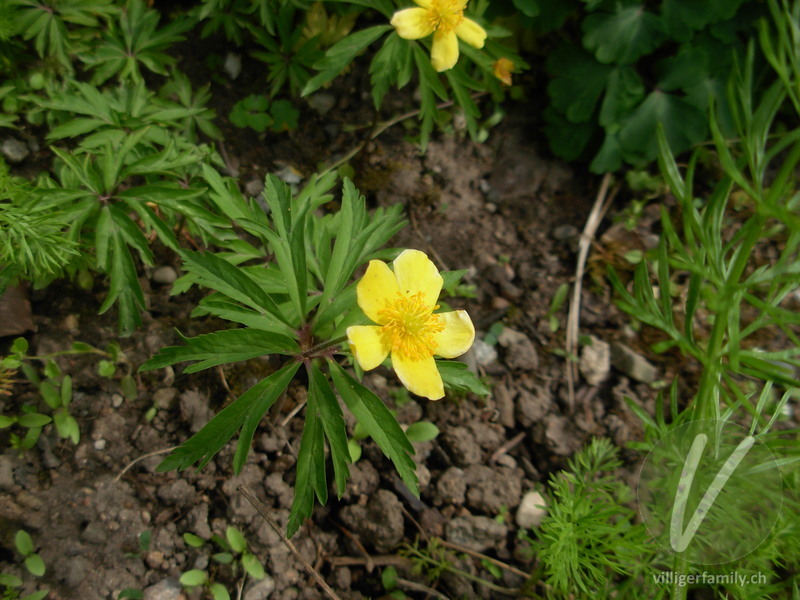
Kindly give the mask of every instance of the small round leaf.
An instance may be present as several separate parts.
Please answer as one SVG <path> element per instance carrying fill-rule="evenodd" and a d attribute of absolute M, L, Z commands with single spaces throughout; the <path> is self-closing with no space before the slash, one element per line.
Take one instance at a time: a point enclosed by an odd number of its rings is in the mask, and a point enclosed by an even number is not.
<path fill-rule="evenodd" d="M 39 577 L 43 576 L 46 570 L 46 567 L 44 562 L 39 555 L 34 553 L 27 556 L 24 562 L 26 569 L 33 575 Z"/>
<path fill-rule="evenodd" d="M 207 581 L 208 577 L 205 571 L 194 569 L 182 574 L 179 580 L 182 585 L 188 587 L 203 585 Z"/>

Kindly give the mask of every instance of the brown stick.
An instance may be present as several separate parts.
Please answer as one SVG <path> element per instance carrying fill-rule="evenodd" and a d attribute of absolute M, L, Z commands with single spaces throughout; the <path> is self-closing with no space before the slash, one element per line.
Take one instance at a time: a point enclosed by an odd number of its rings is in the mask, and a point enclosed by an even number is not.
<path fill-rule="evenodd" d="M 237 489 L 251 504 L 273 529 L 294 556 L 322 589 L 332 600 L 342 600 L 313 567 L 300 553 L 292 542 L 286 536 L 282 529 L 269 513 L 267 509 L 254 495 L 248 488 L 240 485 Z"/>
<path fill-rule="evenodd" d="M 608 191 L 611 181 L 611 173 L 607 173 L 604 177 L 580 239 L 573 292 L 570 304 L 565 337 L 566 367 L 569 412 L 573 413 L 575 404 L 575 392 L 574 388 L 577 377 L 577 366 L 572 359 L 576 350 L 580 325 L 580 311 L 582 282 L 588 253 L 597 230 L 616 193 L 616 188 L 609 195 Z"/>

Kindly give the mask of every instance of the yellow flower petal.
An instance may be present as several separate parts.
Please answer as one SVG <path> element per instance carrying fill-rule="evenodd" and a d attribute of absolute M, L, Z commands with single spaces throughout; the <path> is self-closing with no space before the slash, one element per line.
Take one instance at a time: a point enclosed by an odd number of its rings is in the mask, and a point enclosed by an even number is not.
<path fill-rule="evenodd" d="M 466 18 L 456 27 L 455 31 L 456 35 L 467 43 L 476 48 L 483 48 L 487 35 L 485 30 L 473 20 Z"/>
<path fill-rule="evenodd" d="M 415 3 L 419 6 L 427 10 L 430 10 L 433 6 L 435 0 L 414 0 Z"/>
<path fill-rule="evenodd" d="M 366 371 L 374 369 L 382 363 L 389 354 L 391 347 L 386 343 L 381 335 L 381 328 L 377 326 L 352 326 L 347 329 L 348 341 L 354 356 L 361 367 Z"/>
<path fill-rule="evenodd" d="M 453 358 L 464 354 L 471 346 L 474 341 L 475 333 L 474 325 L 466 311 L 459 310 L 437 314 L 444 324 L 444 329 L 433 336 L 437 344 L 435 354 L 444 358 Z"/>
<path fill-rule="evenodd" d="M 394 14 L 390 22 L 400 37 L 405 39 L 414 40 L 423 38 L 434 32 L 434 26 L 429 17 L 428 9 L 424 8 L 418 7 L 416 8 L 410 8 L 398 11 Z"/>
<path fill-rule="evenodd" d="M 458 42 L 457 36 L 455 32 L 449 32 L 437 31 L 434 36 L 431 52 L 431 62 L 434 68 L 438 72 L 442 72 L 450 69 L 456 64 L 459 55 Z M 460 25 L 457 30 L 461 27 Z"/>
<path fill-rule="evenodd" d="M 435 307 L 443 284 L 443 280 L 438 270 L 434 264 L 423 252 L 411 249 L 406 249 L 393 261 L 394 273 L 400 292 L 406 296 L 410 296 L 421 292 L 423 296 L 423 305 L 431 310 Z"/>
<path fill-rule="evenodd" d="M 397 280 L 387 264 L 378 260 L 371 260 L 365 274 L 357 285 L 357 302 L 367 317 L 376 323 L 381 324 L 385 322 L 379 314 L 381 310 L 389 303 L 395 300 L 399 291 Z"/>
<path fill-rule="evenodd" d="M 403 385 L 413 393 L 431 400 L 437 400 L 444 397 L 443 382 L 436 366 L 435 360 L 431 357 L 419 360 L 409 360 L 397 352 L 392 352 L 392 365 Z"/>

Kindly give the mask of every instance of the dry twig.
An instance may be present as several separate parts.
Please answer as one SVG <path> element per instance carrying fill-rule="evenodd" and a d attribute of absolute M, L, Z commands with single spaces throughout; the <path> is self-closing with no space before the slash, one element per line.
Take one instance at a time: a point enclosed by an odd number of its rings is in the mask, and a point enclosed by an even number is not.
<path fill-rule="evenodd" d="M 589 250 L 597 230 L 617 191 L 618 187 L 609 194 L 608 192 L 611 181 L 611 174 L 607 172 L 604 177 L 580 239 L 573 291 L 570 304 L 565 337 L 566 371 L 568 390 L 568 407 L 571 414 L 574 410 L 575 404 L 575 382 L 577 378 L 577 365 L 573 359 L 577 346 L 580 323 L 580 309 L 582 282 Z"/>

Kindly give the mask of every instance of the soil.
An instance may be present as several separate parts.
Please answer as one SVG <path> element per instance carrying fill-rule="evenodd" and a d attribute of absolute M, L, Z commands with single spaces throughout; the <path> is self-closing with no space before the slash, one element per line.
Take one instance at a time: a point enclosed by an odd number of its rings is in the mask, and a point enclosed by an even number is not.
<path fill-rule="evenodd" d="M 439 536 L 458 548 L 484 553 L 528 573 L 534 565 L 517 535 L 519 505 L 592 436 L 610 437 L 618 447 L 641 437 L 641 425 L 622 398 L 628 397 L 652 413 L 655 383 L 680 367 L 673 357 L 654 357 L 612 303 L 609 286 L 590 267 L 598 257 L 619 259 L 626 250 L 651 246 L 655 217 L 646 211 L 633 232 L 612 224 L 625 202 L 620 199 L 605 220 L 584 281 L 580 332 L 595 340 L 582 357 L 574 404 L 570 409 L 563 352 L 566 304 L 555 312 L 556 329 L 547 314 L 558 286 L 574 283 L 577 244 L 601 181 L 550 157 L 543 142 L 539 120 L 517 104 L 483 144 L 472 143 L 460 128 L 434 137 L 425 153 L 405 138 L 402 124 L 389 129 L 353 158 L 355 182 L 373 206 L 403 203 L 410 224 L 391 244 L 425 250 L 441 269 L 465 269 L 475 297 L 448 298 L 450 305 L 468 310 L 478 329 L 478 343 L 463 360 L 491 383 L 492 395 L 431 402 L 413 398 L 399 405 L 401 386 L 392 372 L 379 369 L 366 375 L 365 382 L 397 410 L 402 425 L 431 420 L 442 432 L 434 441 L 416 444 L 421 490 L 419 500 L 406 490 L 377 446 L 366 440 L 343 499 L 332 495 L 291 541 L 343 600 L 382 596 L 381 566 L 395 565 L 409 598 L 435 597 L 422 590 L 430 584 L 444 598 L 490 598 L 497 593 L 464 578 L 446 575 L 433 584 L 410 572 L 398 549 L 420 537 Z M 229 398 L 255 382 L 268 365 L 261 359 L 187 376 L 178 368 L 136 375 L 136 397 L 124 396 L 119 377 L 99 377 L 95 356 L 60 356 L 59 367 L 72 376 L 75 391 L 71 411 L 81 426 L 80 444 L 60 440 L 52 427 L 46 427 L 36 448 L 21 455 L 9 449 L 0 456 L 0 571 L 24 576 L 27 592 L 47 587 L 52 599 L 106 600 L 127 588 L 141 590 L 147 600 L 198 598 L 202 590 L 183 590 L 177 579 L 188 569 L 206 569 L 237 598 L 323 599 L 324 593 L 238 487 L 249 488 L 284 529 L 289 512 L 302 417 L 289 415 L 306 391 L 293 383 L 287 404 L 264 418 L 243 472 L 235 478 L 230 471 L 234 447 L 230 444 L 201 471 L 156 472 L 165 452 L 196 432 Z M 157 269 L 139 269 L 148 304 L 144 325 L 131 337 L 119 340 L 114 311 L 97 316 L 105 291 L 101 278 L 88 293 L 65 280 L 30 294 L 35 331 L 27 334 L 32 353 L 41 354 L 68 349 L 74 340 L 102 348 L 117 339 L 131 372 L 161 347 L 178 342 L 176 329 L 189 336 L 218 328 L 221 323 L 189 318 L 198 295 L 170 296 L 169 269 L 180 272 L 180 260 L 164 251 Z M 257 137 L 251 130 L 226 130 L 225 152 L 231 169 L 238 171 L 243 188 L 254 194 L 266 173 L 290 170 L 304 176 L 360 144 L 366 131 L 344 126 L 368 124 L 369 98 L 355 73 L 324 92 L 336 102 L 324 117 L 305 107 L 298 131 Z M 258 582 L 210 559 L 220 549 L 211 542 L 198 549 L 186 544 L 183 533 L 224 536 L 229 525 L 240 529 L 268 575 Z M 21 527 L 30 532 L 48 569 L 41 582 L 24 575 L 13 550 L 13 533 Z M 478 558 L 459 552 L 459 567 L 510 589 L 520 586 L 523 578 L 507 570 L 496 581 Z M 35 392 L 19 381 L 2 409 L 8 412 Z M 3 338 L 3 352 L 13 338 Z"/>

